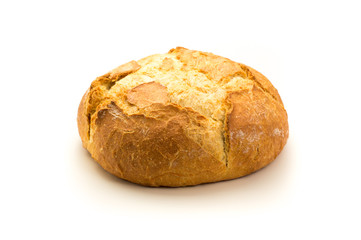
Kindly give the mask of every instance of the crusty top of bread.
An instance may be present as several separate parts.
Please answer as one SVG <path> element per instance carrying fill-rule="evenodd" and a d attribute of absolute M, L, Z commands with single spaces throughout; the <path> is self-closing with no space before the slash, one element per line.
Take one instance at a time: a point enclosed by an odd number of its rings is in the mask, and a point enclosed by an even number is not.
<path fill-rule="evenodd" d="M 145 185 L 182 186 L 233 178 L 245 175 L 266 165 L 276 157 L 286 142 L 288 135 L 287 114 L 277 91 L 263 74 L 247 66 L 213 54 L 178 47 L 165 54 L 152 55 L 137 61 L 132 61 L 116 68 L 95 80 L 84 96 L 79 107 L 78 118 L 79 131 L 84 145 L 98 162 L 107 170 L 122 178 Z"/>

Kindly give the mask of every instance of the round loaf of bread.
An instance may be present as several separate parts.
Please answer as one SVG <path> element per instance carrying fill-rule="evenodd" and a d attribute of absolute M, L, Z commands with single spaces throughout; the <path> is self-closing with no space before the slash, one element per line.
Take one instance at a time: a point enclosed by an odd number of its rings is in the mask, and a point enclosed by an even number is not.
<path fill-rule="evenodd" d="M 288 136 L 288 123 L 286 110 L 277 91 L 266 77 L 250 67 L 213 54 L 178 47 L 165 54 L 158 54 L 124 64 L 93 81 L 83 97 L 78 110 L 78 130 L 84 146 L 104 169 L 117 177 L 146 186 L 184 186 L 232 179 L 244 176 L 264 167 L 275 159 L 286 143 Z"/>

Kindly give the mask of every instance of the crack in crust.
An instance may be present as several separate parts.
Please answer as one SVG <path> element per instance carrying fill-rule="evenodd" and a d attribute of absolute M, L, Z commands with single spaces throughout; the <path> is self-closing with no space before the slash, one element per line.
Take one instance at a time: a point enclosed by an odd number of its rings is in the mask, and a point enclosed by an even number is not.
<path fill-rule="evenodd" d="M 108 73 L 101 76 L 92 82 L 90 87 L 84 95 L 78 110 L 79 133 L 85 147 L 87 146 L 89 141 L 91 141 L 91 121 L 92 117 L 97 110 L 98 106 L 102 104 L 108 98 L 107 93 L 116 82 L 128 75 L 138 70 L 141 66 L 135 61 L 131 61 L 118 67 L 114 69 Z"/>
<path fill-rule="evenodd" d="M 251 80 L 257 84 L 257 86 L 261 88 L 265 93 L 270 95 L 274 100 L 282 105 L 283 108 L 283 103 L 279 95 L 277 90 L 264 75 L 260 73 L 254 69 L 245 65 L 241 64 L 240 64 L 242 68 L 246 73 L 247 74 L 247 78 Z"/>
<path fill-rule="evenodd" d="M 175 49 L 171 49 L 168 53 L 175 54 L 177 59 L 183 63 L 183 69 L 188 70 L 195 70 L 207 77 L 208 79 L 216 82 L 223 86 L 228 83 L 234 78 L 239 77 L 251 80 L 255 84 L 266 94 L 270 95 L 275 101 L 283 106 L 281 99 L 277 91 L 268 80 L 267 78 L 257 71 L 243 64 L 237 63 L 225 58 L 220 57 L 213 54 L 185 49 L 186 48 L 178 47 Z M 228 168 L 228 158 L 230 143 L 229 135 L 227 134 L 228 128 L 227 118 L 222 117 L 222 137 L 224 152 L 226 161 L 226 165 Z M 230 113 L 233 110 L 232 103 L 228 102 L 226 109 L 223 116 Z"/>

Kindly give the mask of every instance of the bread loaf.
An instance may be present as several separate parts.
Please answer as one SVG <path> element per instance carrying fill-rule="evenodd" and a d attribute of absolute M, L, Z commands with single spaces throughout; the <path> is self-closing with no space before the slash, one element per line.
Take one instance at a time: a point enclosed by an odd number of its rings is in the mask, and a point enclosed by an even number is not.
<path fill-rule="evenodd" d="M 104 169 L 117 177 L 146 186 L 184 186 L 232 179 L 244 176 L 264 167 L 275 159 L 286 143 L 288 136 L 288 123 L 286 110 L 277 91 L 266 77 L 250 67 L 213 54 L 178 47 L 165 54 L 158 54 L 124 64 L 93 81 L 81 100 L 78 111 L 78 128 L 83 145 Z"/>

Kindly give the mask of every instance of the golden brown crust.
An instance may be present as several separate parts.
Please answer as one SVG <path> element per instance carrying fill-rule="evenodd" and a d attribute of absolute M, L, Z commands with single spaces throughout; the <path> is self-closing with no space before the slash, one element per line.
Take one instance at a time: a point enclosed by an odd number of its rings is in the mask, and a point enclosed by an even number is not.
<path fill-rule="evenodd" d="M 81 102 L 78 109 L 78 114 L 77 118 L 79 134 L 82 140 L 84 148 L 87 148 L 88 143 L 90 139 L 90 124 L 91 116 L 95 113 L 97 108 L 106 98 L 105 92 L 109 89 L 114 81 L 118 80 L 123 77 L 138 70 L 141 66 L 136 62 L 131 60 L 131 62 L 121 65 L 110 72 L 100 77 L 93 81 L 90 87 L 86 92 L 82 98 Z"/>
<path fill-rule="evenodd" d="M 193 185 L 211 181 L 215 181 L 220 180 L 225 170 L 225 165 L 209 153 L 204 150 L 185 134 L 186 128 L 199 128 L 193 120 L 194 116 L 189 116 L 193 113 L 174 105 L 154 104 L 147 109 L 151 116 L 147 116 L 140 114 L 127 116 L 113 101 L 97 113 L 96 123 L 97 129 L 94 135 L 93 142 L 96 147 L 93 156 L 106 170 L 117 176 L 130 181 L 144 185 L 155 186 L 174 186 Z"/>
<path fill-rule="evenodd" d="M 134 60 L 132 61 L 127 63 L 119 66 L 111 71 L 109 77 L 111 79 L 114 81 L 116 81 L 123 77 L 140 69 L 141 66 L 135 61 Z"/>
<path fill-rule="evenodd" d="M 136 105 L 141 108 L 143 108 L 151 105 L 155 103 L 161 103 L 166 104 L 169 100 L 169 99 L 166 87 L 165 87 L 158 83 L 154 82 L 151 82 L 147 83 L 141 84 L 136 87 L 129 90 L 126 96 L 127 96 L 127 101 L 132 104 Z"/>
<path fill-rule="evenodd" d="M 232 104 L 232 110 L 228 113 L 226 118 L 227 124 L 226 132 L 229 143 L 228 166 L 231 169 L 229 177 L 232 178 L 246 175 L 259 169 L 270 163 L 280 152 L 285 144 L 288 137 L 288 129 L 287 114 L 282 105 L 274 100 L 272 97 L 264 93 L 262 89 L 256 85 L 251 89 L 231 92 L 227 100 Z"/>
<path fill-rule="evenodd" d="M 84 95 L 78 109 L 78 127 L 83 144 L 102 167 L 114 175 L 132 182 L 149 186 L 183 186 L 218 181 L 240 177 L 260 169 L 274 160 L 286 143 L 288 136 L 287 114 L 277 91 L 265 76 L 250 67 L 210 53 L 200 52 L 178 47 L 163 55 L 153 55 L 138 61 L 129 62 L 96 79 Z"/>

